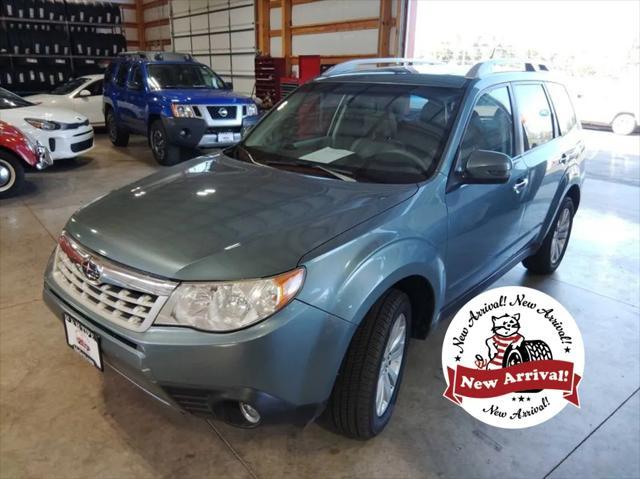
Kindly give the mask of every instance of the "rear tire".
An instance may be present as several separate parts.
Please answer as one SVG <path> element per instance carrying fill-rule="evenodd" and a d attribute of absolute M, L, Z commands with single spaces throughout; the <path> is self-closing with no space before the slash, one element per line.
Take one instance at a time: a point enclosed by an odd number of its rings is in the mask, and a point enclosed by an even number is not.
<path fill-rule="evenodd" d="M 109 110 L 106 115 L 106 124 L 109 136 L 111 141 L 113 145 L 118 146 L 127 146 L 129 139 L 129 131 L 122 127 L 118 125 L 117 121 L 114 114 L 112 110 Z"/>
<path fill-rule="evenodd" d="M 358 439 L 368 439 L 380 433 L 389 421 L 394 409 L 405 366 L 410 333 L 412 312 L 408 295 L 398 290 L 391 290 L 371 308 L 353 337 L 337 378 L 325 413 L 325 417 L 333 429 L 346 436 Z"/>
<path fill-rule="evenodd" d="M 0 198 L 7 198 L 17 194 L 21 191 L 24 185 L 24 168 L 20 160 L 10 153 L 4 151 L 0 151 Z"/>
<path fill-rule="evenodd" d="M 612 122 L 611 125 L 613 132 L 619 135 L 628 135 L 632 134 L 635 130 L 636 126 L 636 121 L 633 115 L 627 113 L 623 113 L 616 116 Z"/>
<path fill-rule="evenodd" d="M 160 165 L 167 166 L 171 166 L 179 163 L 182 159 L 181 151 L 179 147 L 169 143 L 169 140 L 161 120 L 155 120 L 151 125 L 149 132 L 149 142 L 154 158 Z"/>
<path fill-rule="evenodd" d="M 533 255 L 528 257 L 523 261 L 523 265 L 530 271 L 537 274 L 551 274 L 557 269 L 561 262 L 567 249 L 570 238 L 575 210 L 573 202 L 571 198 L 565 197 L 553 222 L 551 227 L 538 251 Z"/>

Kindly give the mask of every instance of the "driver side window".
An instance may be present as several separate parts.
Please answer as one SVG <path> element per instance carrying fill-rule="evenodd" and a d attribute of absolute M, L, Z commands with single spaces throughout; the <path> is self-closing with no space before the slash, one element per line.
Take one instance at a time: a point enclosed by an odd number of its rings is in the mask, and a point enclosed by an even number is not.
<path fill-rule="evenodd" d="M 473 110 L 461 143 L 459 161 L 459 165 L 465 165 L 471 154 L 477 150 L 485 150 L 503 153 L 510 157 L 514 156 L 514 136 L 513 117 L 509 92 L 507 86 L 502 86 L 484 93 L 478 100 Z"/>

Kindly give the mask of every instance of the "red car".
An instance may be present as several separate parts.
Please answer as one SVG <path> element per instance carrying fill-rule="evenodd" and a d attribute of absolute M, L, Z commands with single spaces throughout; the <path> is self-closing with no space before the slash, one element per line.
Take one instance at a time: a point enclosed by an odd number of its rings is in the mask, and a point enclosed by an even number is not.
<path fill-rule="evenodd" d="M 0 121 L 0 198 L 7 197 L 17 193 L 21 190 L 24 180 L 24 163 L 40 170 L 45 168 L 53 163 L 48 150 L 36 140 L 30 138 L 14 127 L 4 122 Z"/>

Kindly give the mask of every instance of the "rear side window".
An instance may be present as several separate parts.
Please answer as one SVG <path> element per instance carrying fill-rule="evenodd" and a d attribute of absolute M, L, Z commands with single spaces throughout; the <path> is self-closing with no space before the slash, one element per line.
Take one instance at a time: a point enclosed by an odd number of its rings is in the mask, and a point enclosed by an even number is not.
<path fill-rule="evenodd" d="M 116 85 L 120 87 L 124 87 L 126 81 L 129 68 L 129 64 L 120 64 L 119 68 L 116 74 L 114 82 L 115 84 Z"/>
<path fill-rule="evenodd" d="M 572 103 L 565 87 L 559 84 L 553 83 L 547 83 L 547 88 L 554 106 L 557 117 L 561 135 L 563 135 L 570 131 L 576 126 L 577 122 L 575 112 Z"/>
<path fill-rule="evenodd" d="M 90 91 L 92 97 L 93 96 L 101 96 L 103 93 L 103 80 L 99 80 L 90 84 L 85 88 Z"/>
<path fill-rule="evenodd" d="M 514 155 L 514 137 L 513 118 L 508 88 L 505 86 L 492 89 L 481 96 L 474 107 L 461 144 L 460 159 L 464 163 L 474 150 L 485 150 L 503 153 L 511 157 Z"/>
<path fill-rule="evenodd" d="M 541 84 L 519 84 L 514 87 L 516 99 L 520 114 L 520 124 L 522 129 L 524 145 L 524 151 L 527 151 L 543 144 L 553 139 L 553 119 L 547 97 Z"/>

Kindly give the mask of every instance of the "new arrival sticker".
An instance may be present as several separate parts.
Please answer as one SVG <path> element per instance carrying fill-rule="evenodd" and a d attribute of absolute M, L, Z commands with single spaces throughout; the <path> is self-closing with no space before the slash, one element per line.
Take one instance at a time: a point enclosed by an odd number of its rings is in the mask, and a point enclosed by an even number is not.
<path fill-rule="evenodd" d="M 448 328 L 442 351 L 442 367 L 448 386 L 443 396 L 459 405 L 476 418 L 490 425 L 506 428 L 524 428 L 534 426 L 552 418 L 568 404 L 579 407 L 578 387 L 584 372 L 584 348 L 580 332 L 573 318 L 565 308 L 552 297 L 535 289 L 523 287 L 501 287 L 484 292 L 467 303 L 455 316 Z"/>

